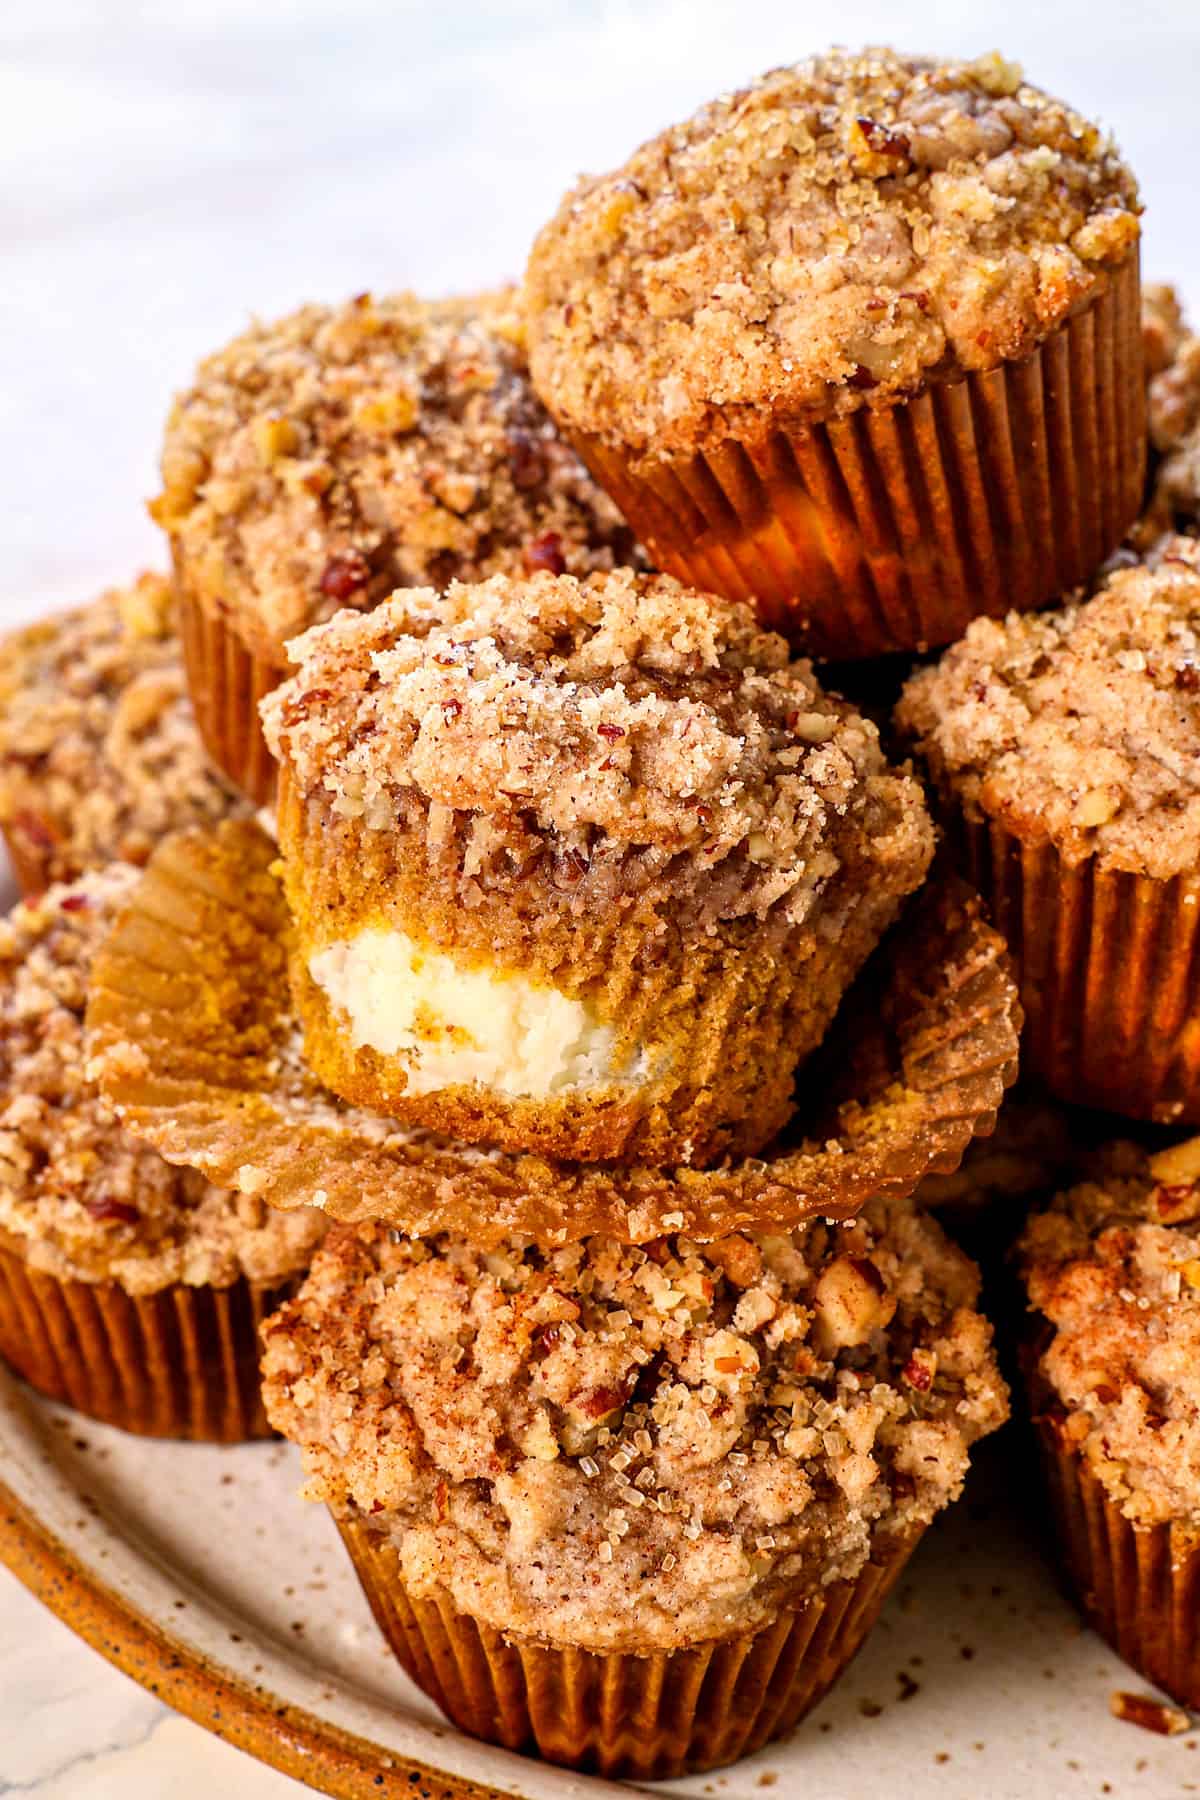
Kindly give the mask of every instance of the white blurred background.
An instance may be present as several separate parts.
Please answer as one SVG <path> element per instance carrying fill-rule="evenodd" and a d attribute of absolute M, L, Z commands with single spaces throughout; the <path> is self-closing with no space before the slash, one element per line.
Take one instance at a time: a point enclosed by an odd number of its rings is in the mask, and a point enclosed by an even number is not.
<path fill-rule="evenodd" d="M 405 0 L 44 0 L 0 7 L 0 531 L 5 552 L 0 622 L 81 598 L 162 554 L 142 503 L 154 491 L 157 440 L 169 397 L 197 359 L 257 314 L 270 316 L 307 300 L 410 284 L 431 293 L 468 289 L 519 274 L 529 238 L 576 172 L 614 165 L 643 138 L 721 88 L 836 39 L 973 54 L 996 46 L 1113 130 L 1141 178 L 1147 204 L 1146 271 L 1177 280 L 1200 306 L 1196 185 L 1200 170 L 1200 9 L 1195 0 L 1042 0 L 928 0 L 902 8 L 872 0 L 826 4 L 712 0 L 481 0 L 412 5 Z"/>

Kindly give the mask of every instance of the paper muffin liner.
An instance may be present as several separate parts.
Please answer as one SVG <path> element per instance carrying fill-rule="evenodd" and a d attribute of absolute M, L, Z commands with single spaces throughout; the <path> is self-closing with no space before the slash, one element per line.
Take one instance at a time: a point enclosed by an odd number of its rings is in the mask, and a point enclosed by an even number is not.
<path fill-rule="evenodd" d="M 296 1289 L 294 1282 L 265 1287 L 242 1279 L 226 1288 L 173 1285 L 157 1293 L 134 1296 L 114 1282 L 91 1283 L 59 1278 L 29 1266 L 12 1238 L 0 1238 L 0 1357 L 40 1393 L 104 1423 L 144 1436 L 227 1443 L 272 1436 L 260 1399 L 258 1332 L 262 1322 Z"/>
<path fill-rule="evenodd" d="M 1056 329 L 1033 354 L 986 371 L 932 381 L 912 398 L 745 443 L 732 439 L 704 455 L 634 459 L 595 435 L 574 433 L 574 443 L 593 474 L 620 507 L 656 565 L 688 583 L 756 606 L 765 620 L 817 657 L 853 659 L 941 645 L 959 638 L 972 618 L 1037 607 L 1090 578 L 1140 511 L 1145 475 L 1146 433 L 1137 252 L 1118 267 L 1097 297 Z"/>
<path fill-rule="evenodd" d="M 959 818 L 949 826 L 964 872 L 987 901 L 993 922 L 1007 941 L 1018 970 L 1025 1021 L 1022 1067 L 1060 1098 L 1097 1109 L 1160 1122 L 1200 1123 L 1200 875 L 1161 880 L 1104 867 L 1095 856 L 1070 865 L 1049 840 L 1025 841 L 999 821 Z"/>
<path fill-rule="evenodd" d="M 392 1543 L 360 1521 L 338 1521 L 341 1533 L 378 1624 L 406 1672 L 458 1727 L 474 1736 L 569 1767 L 621 1780 L 667 1779 L 724 1766 L 790 1731 L 823 1697 L 862 1646 L 920 1534 L 879 1547 L 856 1580 L 835 1583 L 756 1632 L 678 1650 L 640 1654 L 550 1647 L 503 1633 L 458 1611 L 445 1589 L 419 1598 L 407 1590 Z"/>
<path fill-rule="evenodd" d="M 1137 1527 L 1127 1519 L 1065 1435 L 1063 1414 L 1052 1410 L 1039 1412 L 1036 1422 L 1057 1536 L 1065 1557 L 1065 1571 L 1082 1612 L 1116 1652 L 1142 1676 L 1188 1709 L 1200 1709 L 1200 1532 L 1179 1522 Z M 1035 1409 L 1046 1396 L 1035 1378 Z"/>
<path fill-rule="evenodd" d="M 906 1195 L 926 1174 L 954 1170 L 973 1134 L 990 1132 L 1005 1090 L 1015 1076 L 1019 1007 L 1001 941 L 961 883 L 927 887 L 868 965 L 803 1076 L 804 1109 L 772 1153 L 706 1170 L 591 1166 L 468 1148 L 332 1099 L 302 1064 L 286 976 L 288 920 L 269 838 L 250 823 L 227 821 L 216 828 L 177 834 L 158 849 L 95 963 L 88 1015 L 95 1074 L 126 1125 L 172 1162 L 202 1169 L 210 1180 L 285 1209 L 308 1204 L 346 1221 L 380 1219 L 413 1236 L 455 1231 L 484 1246 L 515 1234 L 553 1245 L 598 1233 L 638 1244 L 675 1231 L 704 1241 L 749 1228 L 787 1229 L 811 1217 L 850 1218 L 873 1195 Z"/>
<path fill-rule="evenodd" d="M 302 795 L 286 766 L 281 771 L 278 818 L 285 887 L 294 920 L 291 994 L 303 1029 L 306 1058 L 318 1078 L 338 1096 L 463 1140 L 578 1160 L 665 1165 L 685 1160 L 695 1166 L 760 1152 L 790 1116 L 793 1073 L 821 1042 L 844 994 L 903 903 L 896 887 L 915 884 L 924 872 L 914 848 L 907 868 L 885 880 L 858 842 L 848 845 L 827 906 L 844 914 L 834 939 L 789 925 L 777 910 L 761 921 L 741 918 L 714 929 L 687 924 L 677 883 L 630 910 L 615 904 L 579 912 L 554 890 L 484 896 L 471 908 L 453 904 L 454 885 L 473 854 L 469 814 L 430 856 L 424 815 L 385 834 L 338 815 L 329 794 Z M 531 1097 L 459 1082 L 411 1092 L 409 1060 L 357 1043 L 346 1017 L 308 973 L 310 952 L 379 922 L 405 930 L 466 966 L 498 955 L 533 980 L 586 1000 L 632 1062 L 653 1061 L 654 1069 L 633 1083 L 618 1079 Z M 519 913 L 529 933 L 514 947 L 499 936 Z"/>
<path fill-rule="evenodd" d="M 267 747 L 258 713 L 259 702 L 286 678 L 288 671 L 283 659 L 268 658 L 251 648 L 239 635 L 234 624 L 193 592 L 184 572 L 177 569 L 175 586 L 177 610 L 191 702 L 199 733 L 209 755 L 223 773 L 258 806 L 269 806 L 274 798 L 277 766 Z"/>

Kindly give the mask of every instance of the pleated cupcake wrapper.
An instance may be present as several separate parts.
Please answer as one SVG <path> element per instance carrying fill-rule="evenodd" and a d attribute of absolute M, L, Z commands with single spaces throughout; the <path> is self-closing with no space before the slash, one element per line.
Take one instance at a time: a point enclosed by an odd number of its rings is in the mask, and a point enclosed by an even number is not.
<path fill-rule="evenodd" d="M 0 1240 L 0 1356 L 37 1391 L 102 1422 L 139 1435 L 230 1443 L 272 1435 L 261 1405 L 258 1332 L 262 1321 L 294 1291 L 295 1282 L 265 1288 L 242 1279 L 227 1288 L 171 1286 L 155 1294 L 132 1296 L 114 1282 L 95 1284 L 57 1278 L 29 1266 L 15 1248 Z"/>
<path fill-rule="evenodd" d="M 743 444 L 735 440 L 688 458 L 631 458 L 595 435 L 574 434 L 581 456 L 624 513 L 656 564 L 685 582 L 756 605 L 764 618 L 817 657 L 851 659 L 936 646 L 959 638 L 973 617 L 1036 607 L 1088 579 L 1122 537 L 1140 509 L 1145 473 L 1145 395 L 1142 369 L 1139 266 L 1135 252 L 1089 305 L 1057 328 L 1034 354 L 989 371 L 931 382 L 913 398 Z"/>
<path fill-rule="evenodd" d="M 473 1149 L 333 1100 L 304 1065 L 285 972 L 289 923 L 270 840 L 251 823 L 228 821 L 216 828 L 179 834 L 161 845 L 94 964 L 88 1018 L 95 1073 L 128 1128 L 172 1162 L 201 1169 L 214 1182 L 280 1207 L 316 1206 L 345 1221 L 380 1219 L 412 1236 L 453 1230 L 485 1248 L 515 1233 L 552 1245 L 599 1234 L 638 1244 L 675 1231 L 705 1241 L 746 1229 L 786 1229 L 811 1217 L 851 1217 L 874 1195 L 908 1195 L 927 1174 L 954 1170 L 973 1135 L 990 1131 L 1006 1088 L 1015 1077 L 1019 1007 L 1002 944 L 962 885 L 930 885 L 868 965 L 804 1076 L 805 1111 L 771 1154 L 710 1169 L 619 1168 Z"/>
<path fill-rule="evenodd" d="M 714 1163 L 727 1155 L 759 1152 L 789 1117 L 793 1070 L 821 1042 L 843 994 L 902 904 L 880 886 L 861 892 L 836 939 L 804 958 L 812 939 L 775 916 L 751 929 L 745 920 L 721 935 L 686 928 L 664 935 L 661 961 L 651 966 L 645 956 L 648 917 L 614 905 L 577 914 L 540 896 L 537 934 L 519 953 L 537 958 L 527 971 L 532 980 L 587 994 L 604 1019 L 617 1021 L 626 1045 L 653 1046 L 660 1072 L 636 1085 L 617 1080 L 602 1090 L 532 1100 L 465 1087 L 423 1096 L 405 1090 L 405 1063 L 355 1044 L 343 1017 L 307 973 L 311 944 L 346 938 L 377 917 L 347 902 L 347 870 L 352 870 L 353 891 L 388 897 L 386 921 L 420 938 L 434 933 L 437 949 L 469 963 L 491 948 L 492 905 L 486 898 L 473 911 L 441 905 L 470 853 L 470 831 L 463 827 L 434 867 L 428 866 L 421 825 L 412 827 L 417 841 L 402 841 L 337 816 L 327 795 L 299 796 L 285 767 L 279 789 L 279 835 L 288 866 L 297 937 L 291 985 L 312 1069 L 336 1094 L 473 1141 L 594 1161 Z M 666 891 L 653 904 L 655 921 L 680 913 L 681 902 Z M 836 888 L 827 903 L 838 909 Z"/>
<path fill-rule="evenodd" d="M 1062 1418 L 1050 1411 L 1036 1419 L 1057 1534 L 1065 1556 L 1067 1574 L 1079 1604 L 1093 1626 L 1137 1673 L 1192 1711 L 1200 1707 L 1200 1534 L 1175 1522 L 1137 1528 L 1108 1496 L 1080 1453 L 1065 1440 Z"/>
<path fill-rule="evenodd" d="M 693 1648 L 640 1654 L 546 1647 L 499 1631 L 458 1611 L 444 1589 L 420 1598 L 407 1591 L 391 1541 L 357 1520 L 338 1524 L 375 1617 L 405 1671 L 463 1731 L 511 1749 L 537 1754 L 548 1761 L 619 1780 L 667 1779 L 724 1766 L 791 1730 L 822 1698 L 861 1647 L 916 1542 L 913 1536 L 881 1549 L 856 1580 L 837 1583 L 757 1632 Z"/>
<path fill-rule="evenodd" d="M 1161 880 L 1104 868 L 1094 856 L 1069 865 L 1049 841 L 1026 842 L 998 822 L 958 819 L 949 824 L 966 874 L 984 898 L 1017 963 L 1025 1021 L 1022 1067 L 1064 1100 L 1134 1117 L 1193 1124 L 1200 1122 L 1200 876 Z"/>
<path fill-rule="evenodd" d="M 251 649 L 220 611 L 193 593 L 185 570 L 177 568 L 175 589 L 191 703 L 201 738 L 214 763 L 258 806 L 269 806 L 274 798 L 277 767 L 266 745 L 258 712 L 258 702 L 283 681 L 289 671 L 282 659 L 268 658 Z"/>

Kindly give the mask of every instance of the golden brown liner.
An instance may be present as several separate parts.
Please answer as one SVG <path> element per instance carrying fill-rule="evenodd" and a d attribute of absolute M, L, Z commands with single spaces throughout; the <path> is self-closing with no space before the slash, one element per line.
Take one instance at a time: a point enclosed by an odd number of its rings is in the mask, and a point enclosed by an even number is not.
<path fill-rule="evenodd" d="M 257 704 L 288 675 L 286 661 L 267 657 L 248 646 L 229 619 L 194 593 L 184 573 L 176 569 L 175 594 L 190 696 L 199 734 L 214 763 L 258 806 L 270 805 L 275 793 L 276 764 L 265 744 Z"/>
<path fill-rule="evenodd" d="M 260 1324 L 294 1291 L 295 1282 L 263 1287 L 242 1279 L 227 1288 L 172 1286 L 153 1294 L 132 1296 L 115 1282 L 88 1283 L 61 1279 L 28 1266 L 12 1238 L 0 1238 L 0 1356 L 36 1390 L 100 1421 L 140 1435 L 228 1443 L 273 1435 L 262 1408 L 258 1368 Z"/>
<path fill-rule="evenodd" d="M 199 1167 L 215 1182 L 285 1208 L 312 1204 L 343 1220 L 381 1219 L 414 1236 L 454 1230 L 483 1245 L 514 1233 L 556 1243 L 598 1234 L 641 1243 L 675 1230 L 705 1241 L 746 1228 L 786 1228 L 812 1217 L 849 1218 L 874 1194 L 905 1195 L 928 1173 L 952 1171 L 973 1135 L 991 1131 L 1005 1089 L 1015 1076 L 1019 1009 L 1001 941 L 961 885 L 927 888 L 865 971 L 803 1077 L 804 1110 L 774 1154 L 703 1171 L 589 1166 L 466 1148 L 340 1103 L 322 1092 L 299 1060 L 285 969 L 288 923 L 270 840 L 253 824 L 226 820 L 219 828 L 180 833 L 160 846 L 95 964 L 88 1016 L 98 1078 L 128 1127 L 172 1162 Z"/>
<path fill-rule="evenodd" d="M 421 1599 L 406 1591 L 394 1546 L 359 1520 L 338 1525 L 376 1619 L 404 1669 L 458 1727 L 477 1737 L 583 1771 L 629 1780 L 669 1779 L 726 1765 L 790 1731 L 822 1698 L 861 1647 L 921 1533 L 880 1548 L 856 1580 L 835 1583 L 757 1632 L 685 1649 L 638 1654 L 549 1647 L 500 1632 L 457 1611 L 445 1589 Z"/>
<path fill-rule="evenodd" d="M 1033 354 L 990 370 L 933 381 L 911 399 L 744 443 L 733 440 L 693 457 L 633 459 L 592 434 L 573 434 L 579 453 L 621 509 L 657 566 L 693 585 L 756 605 L 764 619 L 818 657 L 853 659 L 940 645 L 959 638 L 972 618 L 1038 607 L 1089 578 L 1140 511 L 1145 474 L 1146 438 L 1138 255 L 1133 252 L 1093 301 L 1057 328 Z"/>
<path fill-rule="evenodd" d="M 1063 1099 L 1103 1110 L 1165 1122 L 1200 1123 L 1200 875 L 1163 880 L 1105 868 L 1095 856 L 1070 865 L 1049 840 L 1027 842 L 998 821 L 957 819 L 951 827 L 965 873 L 989 904 L 992 920 L 1007 941 L 1018 968 L 1025 1021 L 1022 1067 Z"/>
<path fill-rule="evenodd" d="M 1082 1612 L 1121 1657 L 1149 1681 L 1191 1710 L 1200 1709 L 1200 1533 L 1180 1522 L 1135 1527 L 1111 1499 L 1080 1453 L 1067 1441 L 1061 1412 L 1041 1412 L 1036 1421 L 1057 1535 L 1065 1555 L 1066 1571 Z"/>

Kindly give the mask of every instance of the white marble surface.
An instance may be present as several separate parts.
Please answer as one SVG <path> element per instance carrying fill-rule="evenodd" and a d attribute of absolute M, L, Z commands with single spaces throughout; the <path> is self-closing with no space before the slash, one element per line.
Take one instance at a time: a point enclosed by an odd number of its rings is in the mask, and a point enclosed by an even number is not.
<path fill-rule="evenodd" d="M 197 356 L 257 312 L 268 314 L 307 299 L 408 283 L 432 292 L 476 287 L 518 271 L 529 235 L 576 170 L 607 165 L 665 120 L 739 78 L 837 37 L 975 52 L 999 44 L 1038 78 L 1112 126 L 1141 176 L 1147 202 L 1146 271 L 1176 279 L 1200 304 L 1200 242 L 1193 198 L 1200 134 L 1194 89 L 1200 49 L 1200 12 L 1187 0 L 1145 0 L 1134 10 L 1116 0 L 926 0 L 898 13 L 893 0 L 845 0 L 835 9 L 798 0 L 646 0 L 646 4 L 424 3 L 396 0 L 180 0 L 165 8 L 124 0 L 46 0 L 0 10 L 0 541 L 4 554 L 0 624 L 79 598 L 159 554 L 142 502 L 153 491 L 156 438 L 170 392 Z M 223 1791 L 253 1800 L 302 1791 L 167 1712 L 75 1640 L 7 1577 L 0 1574 L 0 1796 L 35 1794 L 49 1800 L 191 1800 Z"/>

